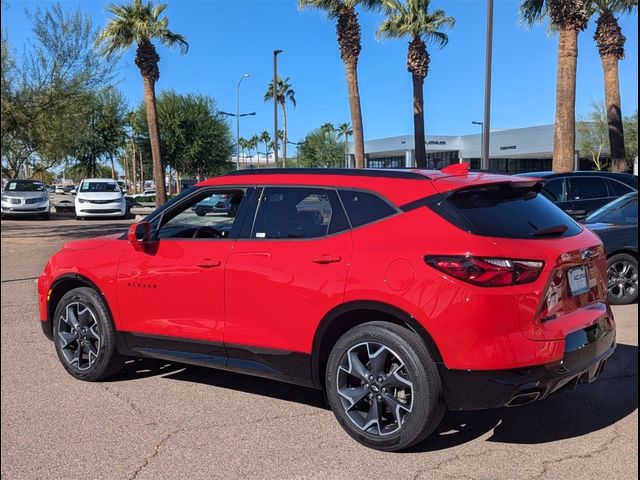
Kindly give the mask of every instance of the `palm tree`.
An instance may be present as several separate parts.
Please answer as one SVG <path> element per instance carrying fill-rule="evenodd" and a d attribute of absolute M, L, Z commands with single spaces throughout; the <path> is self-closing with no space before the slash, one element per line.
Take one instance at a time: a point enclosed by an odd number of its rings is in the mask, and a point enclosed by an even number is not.
<path fill-rule="evenodd" d="M 337 37 L 342 59 L 345 65 L 347 84 L 353 130 L 355 161 L 355 168 L 364 168 L 365 164 L 364 149 L 364 137 L 357 72 L 357 66 L 359 55 L 361 51 L 361 32 L 356 11 L 356 6 L 361 5 L 368 9 L 377 8 L 381 0 L 298 0 L 299 8 L 312 7 L 324 10 L 329 18 L 336 21 Z"/>
<path fill-rule="evenodd" d="M 277 79 L 277 85 L 275 93 L 277 100 L 281 107 L 283 116 L 283 125 L 284 137 L 282 141 L 283 156 L 282 157 L 283 167 L 286 167 L 287 147 L 287 128 L 286 105 L 287 99 L 295 108 L 296 104 L 295 93 L 291 86 L 289 76 L 283 81 L 279 76 Z M 274 97 L 274 82 L 270 81 L 267 91 L 264 96 L 264 102 L 272 101 Z"/>
<path fill-rule="evenodd" d="M 244 166 L 244 164 L 246 160 L 245 151 L 248 147 L 248 140 L 241 136 L 238 140 L 238 146 L 240 150 L 237 154 L 239 157 L 241 153 L 242 155 L 242 162 Z"/>
<path fill-rule="evenodd" d="M 553 170 L 559 172 L 570 171 L 574 169 L 574 158 L 576 147 L 576 130 L 575 111 L 576 79 L 578 48 L 578 33 L 585 29 L 588 23 L 588 15 L 585 0 L 523 0 L 520 7 L 521 19 L 525 24 L 530 25 L 548 18 L 550 22 L 550 29 L 558 32 L 559 38 L 557 68 L 556 105 L 553 162 Z"/>
<path fill-rule="evenodd" d="M 169 30 L 167 17 L 159 18 L 166 8 L 165 4 L 144 3 L 140 0 L 133 0 L 133 2 L 122 5 L 110 5 L 107 10 L 114 16 L 100 33 L 99 38 L 104 47 L 105 54 L 109 56 L 128 49 L 135 44 L 136 48 L 135 62 L 140 70 L 143 81 L 146 110 L 153 165 L 153 173 L 156 186 L 156 205 L 158 206 L 166 202 L 165 184 L 162 164 L 160 140 L 156 108 L 155 84 L 159 78 L 159 72 L 158 63 L 160 58 L 152 41 L 156 40 L 168 47 L 177 47 L 183 55 L 188 49 L 188 43 L 184 37 Z"/>
<path fill-rule="evenodd" d="M 637 0 L 591 0 L 590 8 L 599 14 L 596 21 L 597 27 L 594 36 L 601 58 L 604 74 L 605 99 L 607 115 L 611 162 L 613 171 L 623 171 L 627 169 L 621 107 L 618 70 L 618 61 L 624 59 L 624 45 L 626 40 L 617 21 L 616 14 L 628 13 L 637 8 Z"/>
<path fill-rule="evenodd" d="M 414 130 L 416 165 L 420 167 L 427 167 L 427 161 L 425 139 L 424 112 L 424 99 L 423 92 L 424 80 L 428 73 L 430 58 L 426 45 L 428 41 L 439 47 L 444 47 L 448 41 L 448 36 L 440 30 L 444 28 L 452 28 L 455 23 L 454 17 L 447 17 L 444 11 L 439 9 L 429 13 L 430 0 L 407 0 L 403 3 L 399 0 L 383 0 L 383 5 L 388 16 L 379 27 L 377 35 L 384 38 L 396 38 L 409 37 L 411 40 L 408 47 L 407 68 L 412 75 L 413 87 L 413 108 Z"/>
<path fill-rule="evenodd" d="M 254 134 L 253 136 L 248 139 L 249 146 L 250 149 L 254 149 L 256 154 L 256 159 L 258 167 L 259 165 L 259 156 L 258 149 L 260 140 L 260 136 Z"/>
<path fill-rule="evenodd" d="M 345 167 L 348 167 L 349 145 L 348 140 L 349 136 L 353 134 L 353 131 L 350 124 L 347 122 L 338 125 L 337 130 L 338 134 L 344 137 L 345 145 Z"/>
<path fill-rule="evenodd" d="M 269 164 L 268 156 L 269 144 L 271 140 L 271 138 L 269 132 L 265 130 L 266 131 L 262 131 L 259 137 L 259 140 L 264 143 L 265 147 L 265 157 L 267 168 Z"/>

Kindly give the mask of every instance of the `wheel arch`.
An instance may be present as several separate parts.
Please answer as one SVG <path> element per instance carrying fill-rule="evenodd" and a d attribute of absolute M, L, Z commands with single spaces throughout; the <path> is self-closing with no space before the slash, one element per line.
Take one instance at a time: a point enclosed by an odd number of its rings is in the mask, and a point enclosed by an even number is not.
<path fill-rule="evenodd" d="M 93 281 L 86 277 L 76 273 L 60 275 L 51 285 L 50 290 L 51 292 L 47 302 L 47 326 L 43 325 L 43 329 L 46 336 L 51 339 L 53 338 L 53 317 L 57 306 L 61 298 L 68 292 L 76 288 L 87 287 L 96 291 L 104 300 L 104 294 L 100 289 Z M 114 318 L 109 304 L 105 299 L 104 304 L 112 320 Z"/>
<path fill-rule="evenodd" d="M 339 305 L 326 314 L 319 324 L 313 339 L 311 362 L 312 381 L 317 388 L 324 388 L 324 373 L 331 348 L 342 335 L 355 326 L 372 321 L 384 321 L 405 327 L 418 335 L 422 340 L 436 362 L 442 362 L 442 358 L 436 344 L 431 336 L 423 326 L 412 316 L 401 309 L 392 305 L 376 301 L 353 301 Z"/>
<path fill-rule="evenodd" d="M 637 249 L 633 249 L 632 247 L 622 247 L 612 252 L 607 255 L 607 260 L 616 255 L 621 254 L 627 254 L 638 260 L 638 253 Z"/>

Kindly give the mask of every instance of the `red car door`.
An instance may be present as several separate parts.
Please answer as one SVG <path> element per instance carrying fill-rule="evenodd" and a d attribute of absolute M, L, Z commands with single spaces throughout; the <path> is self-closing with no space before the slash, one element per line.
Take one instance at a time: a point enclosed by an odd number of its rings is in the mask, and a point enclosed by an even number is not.
<path fill-rule="evenodd" d="M 352 241 L 346 217 L 334 191 L 317 188 L 299 187 L 267 187 L 257 198 L 257 210 L 250 235 L 238 241 L 228 259 L 226 267 L 226 311 L 225 344 L 230 348 L 243 345 L 310 353 L 316 326 L 328 311 L 342 302 L 352 249 Z"/>
<path fill-rule="evenodd" d="M 224 192 L 234 197 L 233 209 L 228 212 L 220 212 L 201 215 L 195 213 L 199 202 L 207 203 L 212 195 L 220 194 L 219 190 L 210 189 L 196 194 L 164 214 L 155 240 L 143 251 L 128 247 L 121 258 L 117 279 L 118 302 L 124 331 L 141 334 L 187 338 L 222 343 L 224 328 L 224 271 L 227 260 L 235 242 L 231 233 L 235 222 L 234 216 L 244 192 Z"/>

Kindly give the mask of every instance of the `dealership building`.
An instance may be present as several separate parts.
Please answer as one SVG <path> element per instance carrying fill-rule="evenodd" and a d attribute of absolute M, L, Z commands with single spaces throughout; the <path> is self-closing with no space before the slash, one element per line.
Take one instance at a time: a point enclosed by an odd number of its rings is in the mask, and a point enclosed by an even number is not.
<path fill-rule="evenodd" d="M 551 170 L 554 138 L 554 124 L 523 128 L 498 130 L 492 129 L 490 135 L 489 170 L 499 172 L 511 173 Z M 480 169 L 482 138 L 481 134 L 467 135 L 426 135 L 426 145 L 428 168 L 438 169 L 454 163 L 469 162 L 472 169 Z M 415 150 L 414 137 L 409 135 L 365 141 L 365 156 L 366 166 L 372 168 L 415 168 Z M 580 158 L 576 152 L 577 169 L 592 170 L 590 158 Z M 352 167 L 354 162 L 353 147 L 351 143 L 350 148 L 350 160 Z M 608 157 L 608 152 L 603 150 L 602 157 Z"/>

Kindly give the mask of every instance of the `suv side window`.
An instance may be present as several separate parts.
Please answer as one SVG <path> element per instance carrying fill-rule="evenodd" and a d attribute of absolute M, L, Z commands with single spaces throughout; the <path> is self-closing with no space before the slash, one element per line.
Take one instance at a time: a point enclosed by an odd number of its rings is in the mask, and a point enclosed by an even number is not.
<path fill-rule="evenodd" d="M 616 196 L 622 196 L 633 191 L 634 190 L 630 187 L 617 180 L 610 178 L 609 180 L 609 184 L 612 188 L 615 193 Z"/>
<path fill-rule="evenodd" d="M 353 228 L 384 218 L 397 213 L 396 209 L 384 200 L 376 195 L 360 191 L 350 190 L 339 190 L 340 198 L 345 208 L 348 217 Z"/>
<path fill-rule="evenodd" d="M 244 192 L 240 190 L 203 189 L 158 218 L 160 223 L 156 239 L 223 239 L 229 237 L 235 221 L 235 216 L 244 197 Z"/>
<path fill-rule="evenodd" d="M 553 202 L 561 202 L 566 200 L 566 196 L 564 190 L 564 178 L 558 178 L 550 180 L 544 184 L 542 193 Z"/>
<path fill-rule="evenodd" d="M 605 198 L 609 196 L 606 184 L 603 178 L 589 177 L 573 177 L 568 179 L 570 187 L 570 200 L 581 200 L 599 198 Z"/>
<path fill-rule="evenodd" d="M 288 239 L 319 238 L 335 232 L 331 225 L 341 220 L 337 206 L 331 202 L 330 191 L 321 188 L 293 187 L 265 187 L 258 201 L 258 207 L 251 235 L 251 239 Z"/>

